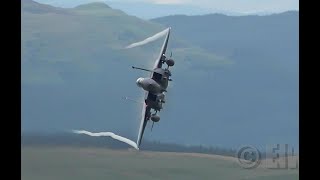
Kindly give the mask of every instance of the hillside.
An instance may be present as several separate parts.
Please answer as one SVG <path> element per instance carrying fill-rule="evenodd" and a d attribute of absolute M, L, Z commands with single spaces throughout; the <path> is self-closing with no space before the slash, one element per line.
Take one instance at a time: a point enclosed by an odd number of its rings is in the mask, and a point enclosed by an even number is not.
<path fill-rule="evenodd" d="M 33 81 L 33 83 L 41 81 L 42 83 L 55 82 L 61 82 L 63 78 L 57 72 L 53 71 L 53 67 L 47 64 L 43 64 L 44 61 L 62 63 L 63 66 L 67 66 L 71 63 L 76 66 L 81 66 L 82 71 L 98 71 L 102 59 L 109 59 L 113 61 L 128 59 L 136 60 L 149 59 L 157 55 L 161 41 L 149 45 L 144 47 L 125 51 L 122 49 L 128 44 L 145 38 L 156 33 L 165 28 L 165 26 L 147 21 L 142 20 L 133 16 L 130 16 L 119 10 L 112 9 L 107 5 L 103 3 L 93 3 L 82 5 L 69 9 L 57 8 L 47 5 L 43 5 L 30 0 L 24 0 L 22 6 L 22 60 L 25 64 L 23 70 L 26 70 L 24 75 L 23 82 L 26 83 Z M 35 67 L 40 62 L 42 63 L 41 68 L 49 68 L 51 73 L 46 78 L 50 76 L 51 78 L 42 81 L 37 74 L 30 74 L 43 70 L 38 69 L 29 71 L 26 69 Z M 170 44 L 173 48 L 190 48 L 191 46 L 181 40 L 176 40 L 174 35 Z M 203 54 L 201 49 L 194 49 L 188 52 L 178 54 L 183 57 L 195 54 Z M 202 60 L 210 59 L 214 61 L 211 54 L 203 55 Z M 130 67 L 131 63 L 125 66 Z"/>
<path fill-rule="evenodd" d="M 297 57 L 299 37 L 298 35 L 299 31 L 299 13 L 296 11 L 289 11 L 287 12 L 263 16 L 252 15 L 248 16 L 228 16 L 220 14 L 213 14 L 194 16 L 177 15 L 173 16 L 169 16 L 153 19 L 154 22 L 160 23 L 166 26 L 172 26 L 180 37 L 184 38 L 186 40 L 210 51 L 222 54 L 237 55 L 236 53 L 251 53 L 257 56 L 262 56 L 275 54 L 274 56 L 283 55 L 279 58 L 292 58 Z M 296 59 L 291 61 L 296 61 Z"/>
<path fill-rule="evenodd" d="M 299 173 L 298 169 L 268 169 L 263 166 L 253 169 L 244 169 L 237 163 L 237 159 L 231 157 L 227 157 L 214 155 L 207 155 L 192 153 L 154 152 L 141 151 L 113 150 L 102 148 L 76 148 L 67 146 L 65 147 L 34 147 L 22 147 L 21 152 L 22 156 L 21 163 L 21 178 L 28 180 L 38 180 L 49 177 L 53 179 L 75 179 L 79 180 L 86 179 L 128 179 L 132 180 L 136 179 L 140 180 L 149 179 L 177 179 L 192 180 L 196 179 L 211 180 L 213 177 L 220 180 L 246 179 L 255 180 L 294 180 L 299 179 Z"/>
<path fill-rule="evenodd" d="M 295 11 L 281 13 L 264 16 L 242 16 L 236 17 L 219 14 L 212 14 L 197 16 L 188 16 L 182 15 L 170 16 L 154 19 L 153 22 L 161 23 L 166 26 L 172 26 L 178 37 L 183 39 L 212 53 L 228 58 L 233 62 L 232 66 L 228 69 L 213 72 L 214 77 L 205 79 L 211 84 L 205 87 L 202 84 L 201 93 L 207 92 L 209 98 L 208 102 L 204 102 L 202 98 L 193 102 L 202 107 L 210 106 L 210 116 L 202 116 L 211 118 L 210 126 L 204 130 L 206 135 L 215 136 L 224 135 L 223 141 L 217 140 L 214 142 L 226 143 L 226 141 L 242 143 L 258 142 L 258 141 L 267 143 L 278 142 L 285 142 L 293 144 L 298 144 L 298 131 L 299 127 L 298 122 L 299 115 L 298 111 L 299 81 L 299 12 Z M 199 114 L 206 113 L 201 110 Z"/>
<path fill-rule="evenodd" d="M 298 137 L 297 72 L 298 56 L 296 50 L 287 47 L 297 47 L 295 26 L 281 30 L 281 26 L 275 26 L 270 31 L 260 25 L 266 22 L 284 24 L 289 22 L 276 16 L 268 17 L 254 17 L 259 20 L 246 19 L 246 24 L 239 18 L 220 16 L 202 16 L 213 20 L 207 27 L 199 25 L 201 16 L 180 18 L 200 18 L 194 21 L 181 19 L 173 20 L 168 23 L 159 20 L 147 21 L 131 16 L 120 10 L 116 10 L 103 3 L 92 3 L 72 8 L 58 8 L 33 2 L 29 0 L 22 0 L 22 131 L 42 131 L 46 132 L 67 131 L 74 129 L 84 129 L 92 131 L 111 131 L 134 139 L 136 137 L 141 109 L 140 104 L 123 101 L 122 96 L 128 96 L 134 99 L 141 99 L 143 92 L 135 86 L 135 80 L 140 76 L 148 76 L 148 73 L 133 71 L 131 65 L 147 67 L 151 65 L 158 54 L 162 40 L 135 49 L 123 50 L 126 45 L 141 40 L 158 32 L 170 25 L 172 29 L 168 52 L 172 51 L 177 64 L 172 69 L 173 81 L 169 88 L 166 106 L 161 115 L 161 121 L 154 126 L 152 134 L 147 126 L 145 138 L 159 141 L 186 144 L 201 144 L 236 147 L 240 144 L 257 144 L 263 146 L 267 143 L 286 142 L 290 144 L 297 144 Z M 209 25 L 220 28 L 221 32 L 214 36 L 206 36 L 211 29 Z M 255 30 L 265 37 L 261 40 L 247 39 Z M 240 25 L 231 28 L 219 22 L 226 22 L 236 19 L 232 25 Z M 231 30 L 239 34 L 232 36 L 234 41 L 228 36 Z M 240 27 L 252 27 L 249 32 L 242 31 Z M 283 31 L 292 36 L 285 37 Z M 270 44 L 264 46 L 267 39 Z M 285 47 L 277 51 L 278 46 Z M 288 60 L 291 64 L 286 64 Z"/>

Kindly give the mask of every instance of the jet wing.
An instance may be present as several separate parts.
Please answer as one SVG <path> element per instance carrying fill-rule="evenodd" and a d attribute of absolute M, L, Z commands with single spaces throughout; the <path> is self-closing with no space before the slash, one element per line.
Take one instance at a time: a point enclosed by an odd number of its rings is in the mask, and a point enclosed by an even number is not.
<path fill-rule="evenodd" d="M 163 44 L 159 55 L 158 58 L 157 58 L 155 63 L 153 69 L 157 68 L 161 68 L 162 66 L 161 60 L 164 53 L 165 55 L 167 47 L 167 46 L 170 34 L 171 27 L 167 28 L 167 30 L 168 31 Z"/>
<path fill-rule="evenodd" d="M 138 147 L 140 146 L 141 142 L 147 122 L 148 121 L 146 117 L 147 113 L 149 113 L 151 109 L 147 107 L 146 103 L 143 104 L 141 120 L 140 125 L 138 137 L 137 143 Z M 163 44 L 159 55 L 155 62 L 153 69 L 157 68 L 161 68 L 162 66 L 161 59 L 165 53 L 166 51 L 169 38 L 171 28 L 170 26 L 167 30 L 167 34 L 165 38 L 165 40 Z M 146 92 L 145 95 L 144 100 L 148 98 L 148 96 L 149 92 Z M 154 72 L 151 72 L 150 76 L 152 77 L 150 78 L 154 78 Z"/>
<path fill-rule="evenodd" d="M 138 137 L 137 142 L 138 147 L 140 146 L 141 142 L 144 132 L 145 128 L 147 124 L 147 120 L 148 121 L 146 117 L 146 114 L 149 113 L 150 109 L 148 108 L 147 107 L 146 103 L 143 103 L 142 113 L 140 125 Z M 145 100 L 148 96 L 148 92 L 145 93 L 145 98 L 144 98 Z"/>

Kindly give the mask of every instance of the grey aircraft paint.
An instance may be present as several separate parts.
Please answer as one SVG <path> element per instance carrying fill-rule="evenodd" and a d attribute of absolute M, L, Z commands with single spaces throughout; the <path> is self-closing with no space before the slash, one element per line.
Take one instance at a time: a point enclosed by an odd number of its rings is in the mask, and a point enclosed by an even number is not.
<path fill-rule="evenodd" d="M 147 123 L 150 119 L 153 123 L 160 121 L 160 117 L 157 113 L 163 108 L 163 103 L 165 103 L 165 92 L 167 92 L 168 82 L 173 80 L 169 77 L 172 75 L 168 68 L 174 65 L 174 60 L 165 56 L 171 28 L 170 27 L 162 32 L 167 32 L 166 37 L 161 49 L 159 56 L 156 61 L 152 70 L 144 69 L 143 68 L 131 67 L 134 69 L 138 69 L 147 71 L 151 72 L 150 77 L 146 78 L 141 78 L 143 77 L 138 78 L 136 82 L 137 86 L 145 90 L 145 102 L 142 109 L 142 117 L 138 136 L 137 145 L 140 146 L 143 135 Z M 163 68 L 162 65 L 166 63 L 167 67 Z M 152 109 L 155 112 L 151 113 Z"/>

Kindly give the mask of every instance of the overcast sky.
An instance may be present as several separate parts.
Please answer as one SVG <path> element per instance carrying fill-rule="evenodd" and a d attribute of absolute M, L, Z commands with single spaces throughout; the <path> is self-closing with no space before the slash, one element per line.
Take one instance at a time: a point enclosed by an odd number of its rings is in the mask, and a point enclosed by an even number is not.
<path fill-rule="evenodd" d="M 230 11 L 248 13 L 246 12 L 266 11 L 270 11 L 274 12 L 290 10 L 299 10 L 299 0 L 108 0 L 111 1 L 136 2 L 148 2 L 158 4 L 187 4 L 196 6 L 204 8 L 208 8 L 216 10 L 225 10 Z"/>
<path fill-rule="evenodd" d="M 291 10 L 299 10 L 299 0 L 35 0 L 39 2 L 61 3 L 77 3 L 81 4 L 89 2 L 95 2 L 99 1 L 108 2 L 126 2 L 130 3 L 137 2 L 142 2 L 158 4 L 179 4 L 190 5 L 203 8 L 215 10 L 221 10 L 237 12 L 245 13 L 258 12 L 268 11 L 269 12 L 275 12 Z"/>
<path fill-rule="evenodd" d="M 277 11 L 294 10 L 298 10 L 299 8 L 299 1 L 297 0 L 199 0 L 195 1 L 185 0 L 172 0 L 171 3 L 173 2 L 180 3 L 190 3 L 190 4 L 202 7 L 208 7 L 212 9 L 216 9 L 232 11 L 237 12 L 244 12 L 267 11 Z M 160 3 L 164 3 L 169 1 L 171 0 L 154 0 L 155 2 Z"/>

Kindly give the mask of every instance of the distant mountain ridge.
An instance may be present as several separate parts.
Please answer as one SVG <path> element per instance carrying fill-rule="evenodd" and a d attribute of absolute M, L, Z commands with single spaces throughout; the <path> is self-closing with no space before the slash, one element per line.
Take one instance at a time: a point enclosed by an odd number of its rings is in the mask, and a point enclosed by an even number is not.
<path fill-rule="evenodd" d="M 223 124 L 228 124 L 231 129 L 224 135 L 228 136 L 232 134 L 242 138 L 237 138 L 239 142 L 245 139 L 250 139 L 250 141 L 272 142 L 281 141 L 293 144 L 297 144 L 298 136 L 298 91 L 299 81 L 298 77 L 299 71 L 299 12 L 292 11 L 265 16 L 256 16 L 252 15 L 235 17 L 218 14 L 214 14 L 197 16 L 185 16 L 181 15 L 158 18 L 151 20 L 166 26 L 171 26 L 179 37 L 210 52 L 227 57 L 234 62 L 228 71 L 215 72 L 215 78 L 211 87 L 210 96 L 213 96 L 210 103 L 205 103 L 200 100 L 192 103 L 203 103 L 203 106 L 210 104 L 211 109 L 217 109 L 210 117 L 218 121 L 215 125 L 220 127 Z M 266 135 L 265 139 L 255 138 L 257 134 L 262 134 Z M 207 128 L 207 134 L 211 134 L 211 128 Z M 226 109 L 220 113 L 218 109 Z M 225 119 L 222 123 L 217 119 Z M 214 96 L 214 94 L 219 94 L 222 96 Z M 253 128 L 248 131 L 248 126 Z M 246 129 L 243 133 L 240 129 Z M 280 129 L 286 129 L 285 133 Z M 215 136 L 219 136 L 218 132 Z"/>
<path fill-rule="evenodd" d="M 91 2 L 93 3 L 79 5 L 74 8 L 77 9 L 108 9 L 111 7 L 106 4 L 101 2 Z"/>
<path fill-rule="evenodd" d="M 145 2 L 117 1 L 107 0 L 103 2 L 115 9 L 119 9 L 126 12 L 127 14 L 139 17 L 139 18 L 148 19 L 157 18 L 165 16 L 174 15 L 202 15 L 214 13 L 224 14 L 230 16 L 236 16 L 257 15 L 261 15 L 261 16 L 265 15 L 276 14 L 280 12 L 263 11 L 249 12 L 236 12 L 224 10 L 219 10 L 219 8 L 209 8 L 198 7 L 193 5 L 183 4 L 156 4 L 149 2 Z M 67 8 L 71 8 L 75 7 L 79 5 L 86 4 L 95 1 L 89 0 L 68 1 L 60 0 L 37 0 L 37 2 L 48 4 L 59 7 Z"/>

